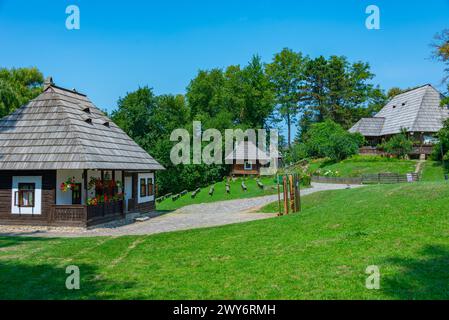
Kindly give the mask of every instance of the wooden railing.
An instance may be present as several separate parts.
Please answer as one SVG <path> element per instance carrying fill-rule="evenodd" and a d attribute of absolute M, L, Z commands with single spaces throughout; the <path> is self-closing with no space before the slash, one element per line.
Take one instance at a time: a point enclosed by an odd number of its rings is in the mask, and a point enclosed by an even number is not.
<path fill-rule="evenodd" d="M 95 206 L 87 206 L 87 220 L 88 224 L 93 224 L 91 223 L 99 220 L 106 221 L 123 214 L 123 205 L 124 203 L 122 199 L 117 201 L 113 201 L 99 204 Z"/>
<path fill-rule="evenodd" d="M 50 213 L 48 218 L 50 224 L 59 225 L 85 226 L 87 217 L 87 213 L 86 206 L 82 205 L 53 205 Z"/>

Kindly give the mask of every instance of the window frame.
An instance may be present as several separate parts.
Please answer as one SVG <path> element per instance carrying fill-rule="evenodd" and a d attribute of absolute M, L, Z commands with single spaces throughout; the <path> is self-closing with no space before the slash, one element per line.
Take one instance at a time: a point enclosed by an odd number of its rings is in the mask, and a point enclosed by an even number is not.
<path fill-rule="evenodd" d="M 154 194 L 154 189 L 153 178 L 146 178 L 147 187 L 147 191 L 146 196 L 153 196 Z"/>
<path fill-rule="evenodd" d="M 140 197 L 142 198 L 147 196 L 147 179 L 145 178 L 140 178 L 140 184 L 139 182 L 140 190 Z"/>
<path fill-rule="evenodd" d="M 246 160 L 244 163 L 244 169 L 245 171 L 249 171 L 253 170 L 253 165 L 252 161 L 250 161 Z M 250 167 L 247 166 L 249 163 Z"/>
<path fill-rule="evenodd" d="M 36 204 L 35 198 L 36 188 L 36 183 L 23 182 L 19 182 L 17 187 L 18 191 L 15 192 L 14 203 L 14 205 L 20 208 L 35 208 Z M 24 205 L 24 194 L 26 194 L 27 193 L 31 193 L 31 200 L 29 205 Z M 28 189 L 23 188 L 26 186 L 32 187 Z"/>

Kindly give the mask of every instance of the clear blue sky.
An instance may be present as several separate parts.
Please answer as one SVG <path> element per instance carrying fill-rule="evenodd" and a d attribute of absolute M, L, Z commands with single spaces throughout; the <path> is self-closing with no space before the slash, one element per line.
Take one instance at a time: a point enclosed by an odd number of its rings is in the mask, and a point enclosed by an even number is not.
<path fill-rule="evenodd" d="M 56 83 L 86 93 L 98 107 L 110 110 L 114 108 L 119 97 L 143 85 L 153 87 L 156 93 L 182 93 L 198 70 L 237 64 L 245 64 L 253 54 L 259 54 L 264 61 L 269 61 L 273 55 L 286 46 L 312 56 L 323 55 L 345 55 L 351 60 L 368 61 L 376 75 L 375 82 L 387 89 L 394 86 L 407 87 L 430 83 L 438 86 L 443 76 L 443 66 L 430 59 L 430 44 L 434 35 L 449 25 L 449 0 L 403 1 L 396 0 L 370 1 L 359 0 L 325 1 L 279 0 L 135 1 L 52 0 L 38 1 L 0 0 L 0 67 L 37 66 L 46 75 L 52 75 Z M 381 13 L 381 30 L 375 31 L 365 29 L 365 8 L 372 3 L 380 7 Z M 69 31 L 65 27 L 65 8 L 72 3 L 78 5 L 81 12 L 81 29 Z"/>

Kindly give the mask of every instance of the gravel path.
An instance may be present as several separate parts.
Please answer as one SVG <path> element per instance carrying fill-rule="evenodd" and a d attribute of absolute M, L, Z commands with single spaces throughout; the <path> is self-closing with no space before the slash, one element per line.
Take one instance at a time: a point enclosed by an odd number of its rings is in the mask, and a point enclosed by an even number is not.
<path fill-rule="evenodd" d="M 254 220 L 264 219 L 273 217 L 273 214 L 261 213 L 257 213 L 257 209 L 277 200 L 277 195 L 272 195 L 254 198 L 224 201 L 212 203 L 191 205 L 179 209 L 167 214 L 158 216 L 146 221 L 112 228 L 110 227 L 103 227 L 87 230 L 68 231 L 66 230 L 23 230 L 19 229 L 9 230 L 5 227 L 0 227 L 0 235 L 26 235 L 52 237 L 78 237 L 101 236 L 143 235 L 174 231 L 230 224 Z M 317 192 L 329 190 L 346 189 L 348 185 L 324 184 L 313 183 L 311 188 L 301 190 L 301 195 L 305 195 Z M 350 188 L 360 187 L 354 185 Z"/>

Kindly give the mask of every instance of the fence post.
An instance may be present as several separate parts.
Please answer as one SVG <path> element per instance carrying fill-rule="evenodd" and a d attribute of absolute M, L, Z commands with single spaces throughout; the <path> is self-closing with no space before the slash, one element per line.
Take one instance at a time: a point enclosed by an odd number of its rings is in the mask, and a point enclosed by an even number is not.
<path fill-rule="evenodd" d="M 289 212 L 288 199 L 288 185 L 286 176 L 283 176 L 283 188 L 284 200 L 284 213 L 286 216 Z"/>

